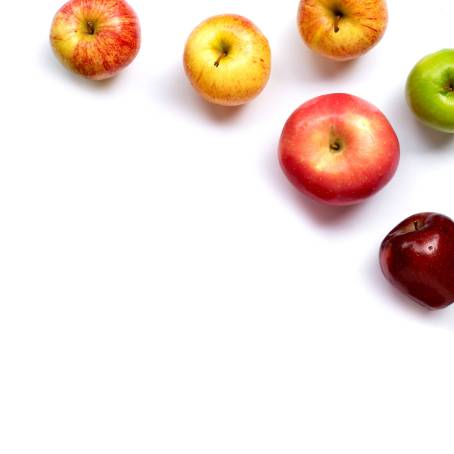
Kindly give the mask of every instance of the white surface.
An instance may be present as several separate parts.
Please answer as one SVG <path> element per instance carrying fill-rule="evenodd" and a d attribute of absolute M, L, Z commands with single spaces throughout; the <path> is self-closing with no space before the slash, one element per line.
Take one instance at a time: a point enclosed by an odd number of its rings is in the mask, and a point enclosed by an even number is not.
<path fill-rule="evenodd" d="M 48 43 L 48 28 L 61 0 L 5 1 L 2 7 L 2 44 L 0 167 L 0 453 L 248 454 L 419 453 L 452 454 L 452 411 L 454 404 L 454 309 L 427 314 L 392 290 L 380 275 L 376 254 L 383 236 L 405 216 L 429 209 L 453 216 L 452 193 L 454 146 L 452 139 L 419 126 L 408 111 L 403 95 L 406 76 L 415 62 L 424 54 L 452 45 L 452 2 L 448 0 L 406 2 L 390 0 L 390 26 L 381 44 L 357 63 L 342 65 L 320 60 L 303 47 L 295 26 L 297 1 L 261 2 L 247 0 L 175 2 L 131 1 L 141 20 L 144 42 L 138 58 L 128 70 L 111 82 L 96 84 L 72 76 L 53 58 Z M 321 207 L 297 194 L 282 176 L 276 157 L 277 142 L 286 117 L 302 102 L 317 95 L 337 91 L 351 92 L 379 105 L 394 125 L 401 141 L 402 157 L 398 175 L 384 191 L 360 207 L 344 210 Z M 239 111 L 210 107 L 193 93 L 182 72 L 181 57 L 186 37 L 202 19 L 221 12 L 235 12 L 251 18 L 269 38 L 273 53 L 273 75 L 263 95 Z"/>

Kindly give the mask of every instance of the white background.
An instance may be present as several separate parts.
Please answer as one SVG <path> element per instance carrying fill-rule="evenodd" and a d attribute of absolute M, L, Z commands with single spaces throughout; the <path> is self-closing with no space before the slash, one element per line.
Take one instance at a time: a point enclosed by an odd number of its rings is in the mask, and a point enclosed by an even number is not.
<path fill-rule="evenodd" d="M 386 233 L 407 215 L 427 210 L 453 215 L 454 143 L 449 136 L 433 132 L 415 122 L 404 102 L 406 75 L 421 56 L 452 44 L 452 0 L 389 1 L 390 23 L 383 41 L 370 54 L 351 64 L 330 63 L 315 56 L 302 44 L 295 25 L 297 1 L 209 0 L 162 2 L 135 0 L 131 3 L 141 19 L 143 38 L 141 53 L 132 65 L 116 79 L 102 83 L 84 81 L 64 70 L 52 55 L 48 41 L 49 26 L 61 0 L 9 1 L 2 4 L 0 175 L 0 453 L 95 454 L 107 453 L 210 454 L 453 453 L 452 433 L 454 398 L 454 309 L 429 314 L 389 287 L 376 263 L 379 244 Z M 285 120 L 296 107 L 315 95 L 342 91 L 361 96 L 385 111 L 401 140 L 401 164 L 395 179 L 377 196 L 354 209 L 322 207 L 298 194 L 281 174 L 276 157 L 278 139 Z M 185 79 L 180 58 L 189 32 L 204 18 L 222 12 L 236 12 L 252 19 L 268 37 L 273 51 L 273 75 L 264 93 L 247 107 L 232 110 L 210 106 L 198 98 Z"/>

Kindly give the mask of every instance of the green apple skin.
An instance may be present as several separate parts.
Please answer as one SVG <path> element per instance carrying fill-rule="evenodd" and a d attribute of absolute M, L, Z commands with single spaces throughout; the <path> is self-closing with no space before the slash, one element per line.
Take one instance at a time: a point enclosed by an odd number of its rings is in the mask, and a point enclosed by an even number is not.
<path fill-rule="evenodd" d="M 406 86 L 406 94 L 408 103 L 410 107 L 419 120 L 428 126 L 436 130 L 449 133 L 454 133 L 454 49 L 445 49 L 429 55 L 420 60 L 415 66 L 409 75 Z"/>

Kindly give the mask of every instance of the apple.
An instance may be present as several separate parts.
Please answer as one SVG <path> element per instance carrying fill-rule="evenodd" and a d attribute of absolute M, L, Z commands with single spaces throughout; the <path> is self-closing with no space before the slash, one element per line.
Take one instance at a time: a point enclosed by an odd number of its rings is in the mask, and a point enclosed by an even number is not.
<path fill-rule="evenodd" d="M 298 25 L 301 36 L 307 45 L 316 52 L 324 56 L 337 60 L 350 60 L 358 57 L 368 51 L 380 41 L 386 29 L 388 20 L 388 12 L 385 0 L 300 0 L 298 12 Z"/>
<path fill-rule="evenodd" d="M 319 201 L 334 205 L 351 205 L 363 200 L 380 190 L 394 175 L 398 165 L 400 153 L 399 141 L 392 127 L 384 115 L 375 106 L 360 98 L 347 94 L 329 94 L 312 99 L 301 106 L 289 117 L 283 129 L 279 145 L 279 156 L 281 167 L 288 178 L 297 189 Z"/>
<path fill-rule="evenodd" d="M 123 0 L 70 0 L 57 13 L 54 18 L 51 29 L 50 37 L 52 48 L 59 59 L 67 68 L 80 75 L 90 79 L 101 80 L 114 76 L 131 63 L 138 53 L 140 46 L 140 28 L 138 18 L 130 6 Z"/>
<path fill-rule="evenodd" d="M 381 244 L 379 257 L 381 268 L 388 281 L 404 293 L 423 306 L 430 309 L 441 309 L 454 302 L 454 222 L 449 218 L 441 214 L 433 213 L 420 213 L 409 217 L 396 226 L 386 237 Z"/>
<path fill-rule="evenodd" d="M 186 43 L 184 54 L 184 69 L 192 85 L 199 94 L 208 101 L 219 105 L 232 106 L 245 104 L 254 98 L 263 90 L 270 76 L 271 60 L 271 54 L 269 44 L 266 38 L 258 28 L 249 20 L 239 15 L 226 14 L 212 17 L 201 23 L 190 35 Z"/>
<path fill-rule="evenodd" d="M 407 80 L 406 89 L 407 100 L 410 107 L 418 119 L 429 127 L 443 132 L 454 133 L 454 49 L 445 49 L 429 55 L 420 60 L 412 70 Z"/>

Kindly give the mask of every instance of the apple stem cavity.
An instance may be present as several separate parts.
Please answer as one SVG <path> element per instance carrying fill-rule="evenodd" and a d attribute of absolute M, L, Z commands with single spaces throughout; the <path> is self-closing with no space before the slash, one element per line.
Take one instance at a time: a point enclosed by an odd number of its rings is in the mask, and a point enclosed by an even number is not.
<path fill-rule="evenodd" d="M 92 21 L 87 21 L 87 30 L 89 35 L 94 35 L 95 33 L 96 28 L 95 27 L 95 23 Z"/>
<path fill-rule="evenodd" d="M 332 153 L 338 153 L 342 151 L 342 141 L 340 140 L 335 132 L 335 131 L 333 127 L 330 132 L 329 143 L 329 148 Z"/>
<path fill-rule="evenodd" d="M 344 16 L 344 15 L 341 11 L 337 10 L 336 10 L 334 14 L 335 14 L 334 27 L 334 32 L 337 33 L 341 30 L 340 29 L 339 25 L 341 20 Z"/>

